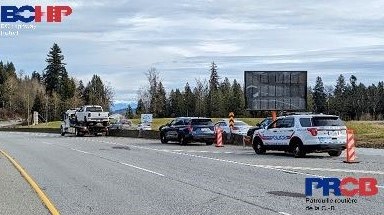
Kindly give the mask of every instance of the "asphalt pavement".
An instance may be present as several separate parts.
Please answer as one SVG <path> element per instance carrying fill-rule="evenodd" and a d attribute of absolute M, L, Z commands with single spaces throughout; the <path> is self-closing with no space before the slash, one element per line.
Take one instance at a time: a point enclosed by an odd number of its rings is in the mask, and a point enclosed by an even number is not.
<path fill-rule="evenodd" d="M 384 186 L 384 150 L 357 149 L 358 158 L 361 162 L 357 164 L 345 164 L 342 157 L 333 158 L 325 154 L 311 154 L 304 158 L 296 158 L 280 152 L 269 152 L 265 155 L 256 155 L 251 147 L 227 146 L 220 148 L 198 144 L 182 146 L 175 143 L 162 144 L 157 140 L 109 137 L 78 137 L 68 136 L 62 137 L 58 134 L 23 133 L 13 132 L 0 132 L 0 149 L 5 150 L 21 164 L 43 189 L 62 214 L 226 214 L 344 214 L 348 215 L 359 214 L 383 214 Z M 348 176 L 357 178 L 366 177 L 375 177 L 378 182 L 378 194 L 370 197 L 353 196 L 349 200 L 345 197 L 336 197 L 331 193 L 329 198 L 340 203 L 310 203 L 305 195 L 305 179 L 309 177 L 333 177 L 342 178 Z M 320 190 L 315 190 L 314 199 L 324 199 Z M 28 201 L 27 197 L 19 201 Z M 2 179 L 0 186 L 4 183 Z M 347 202 L 354 200 L 358 202 Z"/>
<path fill-rule="evenodd" d="M 21 175 L 3 154 L 0 153 L 0 215 L 9 215 L 16 214 L 21 215 L 42 214 L 50 214 L 46 208 L 38 197 L 35 192 L 24 179 Z"/>

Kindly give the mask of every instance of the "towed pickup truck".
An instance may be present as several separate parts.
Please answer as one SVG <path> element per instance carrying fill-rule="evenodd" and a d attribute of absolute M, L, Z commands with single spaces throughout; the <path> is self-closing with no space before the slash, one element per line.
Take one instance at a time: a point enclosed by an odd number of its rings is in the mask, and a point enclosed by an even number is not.
<path fill-rule="evenodd" d="M 61 128 L 61 135 L 63 136 L 66 134 L 74 134 L 77 136 L 82 136 L 86 134 L 91 134 L 98 135 L 100 134 L 105 135 L 108 133 L 109 119 L 109 112 L 103 112 L 102 106 L 94 105 L 87 105 L 80 108 L 76 108 L 70 109 L 63 113 Z"/>
<path fill-rule="evenodd" d="M 98 105 L 86 105 L 82 107 L 75 113 L 76 120 L 78 123 L 87 124 L 101 123 L 103 126 L 107 126 L 109 121 L 109 112 L 104 112 L 102 107 Z"/>

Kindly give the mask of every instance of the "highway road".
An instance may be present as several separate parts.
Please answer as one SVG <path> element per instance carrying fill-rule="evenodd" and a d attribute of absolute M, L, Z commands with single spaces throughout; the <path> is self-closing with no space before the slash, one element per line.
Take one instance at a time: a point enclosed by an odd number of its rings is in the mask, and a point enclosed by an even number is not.
<path fill-rule="evenodd" d="M 0 132 L 0 149 L 5 151 L 21 164 L 40 186 L 62 214 L 74 215 L 79 214 L 226 214 L 281 214 L 285 215 L 304 214 L 384 214 L 384 150 L 373 150 L 357 149 L 358 158 L 361 162 L 357 164 L 345 164 L 342 157 L 333 158 L 325 154 L 311 154 L 305 158 L 298 159 L 280 152 L 270 152 L 265 155 L 256 155 L 251 147 L 229 146 L 219 148 L 197 144 L 182 146 L 175 144 L 162 144 L 156 140 L 108 137 L 62 137 L 57 134 L 23 133 L 12 132 Z M 378 182 L 378 194 L 370 197 L 353 196 L 357 203 L 309 203 L 305 195 L 305 177 L 335 177 L 342 178 L 347 176 L 359 177 L 375 177 Z M 332 193 L 329 199 L 346 201 L 347 197 L 335 197 Z M 314 198 L 324 198 L 319 190 L 315 190 Z"/>

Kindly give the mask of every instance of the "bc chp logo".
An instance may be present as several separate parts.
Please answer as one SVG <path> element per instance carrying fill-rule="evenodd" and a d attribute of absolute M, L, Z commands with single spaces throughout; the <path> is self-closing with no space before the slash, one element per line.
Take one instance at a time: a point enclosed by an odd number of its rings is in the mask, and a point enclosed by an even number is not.
<path fill-rule="evenodd" d="M 21 30 L 36 30 L 36 25 L 32 23 L 39 23 L 43 22 L 52 23 L 61 23 L 64 16 L 68 16 L 72 14 L 72 8 L 69 6 L 47 6 L 43 8 L 42 6 L 32 6 L 26 5 L 21 7 L 13 6 L 0 6 L 0 12 L 1 24 L 0 37 L 14 37 L 19 36 Z"/>
<path fill-rule="evenodd" d="M 305 178 L 305 196 L 313 196 L 313 189 L 322 189 L 322 196 L 329 196 L 331 191 L 336 196 L 341 196 L 352 197 L 357 195 L 362 196 L 373 196 L 378 194 L 377 180 L 374 178 L 359 178 L 347 177 L 342 179 L 334 178 Z"/>
<path fill-rule="evenodd" d="M 72 8 L 69 6 L 46 6 L 46 12 L 43 11 L 42 6 L 32 6 L 26 5 L 21 7 L 13 6 L 1 6 L 1 22 L 10 23 L 14 23 L 19 21 L 24 23 L 28 23 L 33 21 L 38 22 L 42 22 L 42 18 L 46 16 L 46 22 L 61 22 L 63 16 L 69 16 L 72 12 Z M 22 15 L 23 14 L 28 13 L 28 12 L 32 14 Z"/>

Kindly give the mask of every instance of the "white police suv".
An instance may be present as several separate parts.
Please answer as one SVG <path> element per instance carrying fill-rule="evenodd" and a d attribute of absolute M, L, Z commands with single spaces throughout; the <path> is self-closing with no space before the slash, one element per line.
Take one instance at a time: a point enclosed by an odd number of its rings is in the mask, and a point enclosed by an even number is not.
<path fill-rule="evenodd" d="M 295 157 L 304 157 L 306 153 L 321 152 L 327 152 L 331 156 L 339 156 L 346 145 L 346 131 L 347 129 L 343 122 L 339 117 L 334 115 L 312 114 L 304 115 L 292 115 L 280 117 L 267 127 L 263 129 L 255 130 L 253 137 L 253 148 L 257 154 L 264 154 L 268 150 L 276 150 L 289 152 L 293 153 Z"/>

